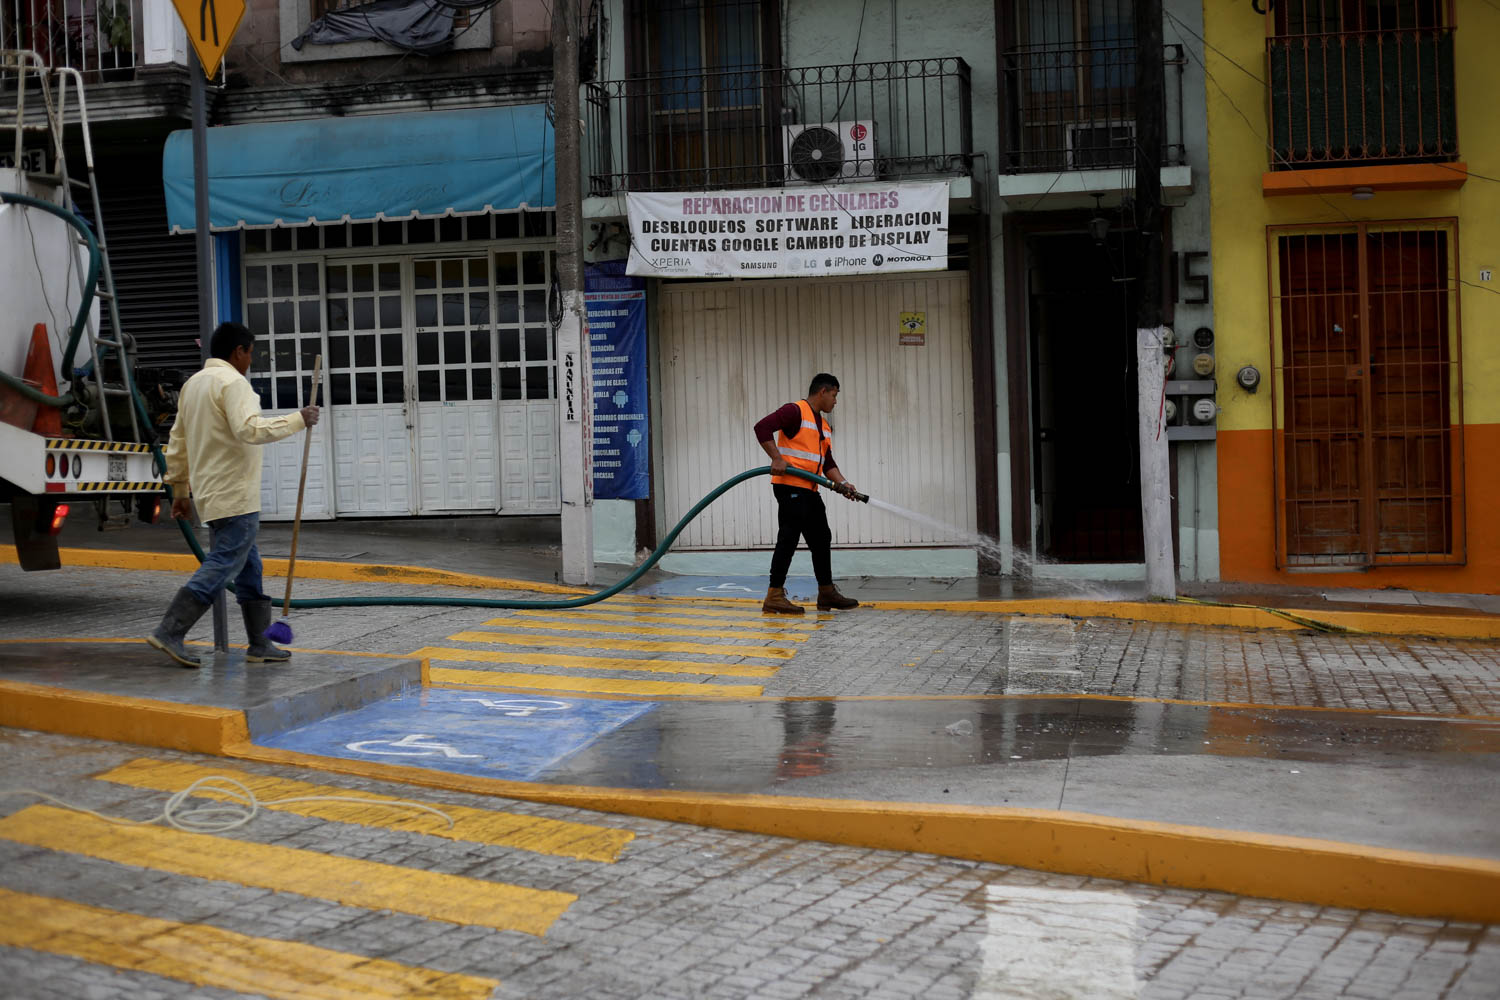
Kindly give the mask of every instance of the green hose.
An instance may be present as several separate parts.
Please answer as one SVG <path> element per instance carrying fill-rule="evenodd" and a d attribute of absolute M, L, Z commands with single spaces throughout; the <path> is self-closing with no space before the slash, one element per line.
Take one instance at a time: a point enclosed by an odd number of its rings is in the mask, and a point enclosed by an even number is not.
<path fill-rule="evenodd" d="M 758 476 L 772 474 L 770 466 L 762 466 L 739 474 L 725 481 L 702 499 L 676 524 L 649 557 L 618 583 L 601 591 L 565 600 L 534 600 L 399 596 L 293 599 L 290 606 L 298 609 L 341 607 L 401 606 L 441 606 L 557 610 L 581 607 L 602 601 L 628 588 L 645 574 L 663 557 L 686 526 L 717 498 L 739 483 Z M 832 489 L 838 489 L 834 483 L 823 476 L 788 467 L 786 473 Z M 193 538 L 194 546 L 201 558 L 201 550 Z M 864 496 L 856 493 L 856 499 Z"/>
<path fill-rule="evenodd" d="M 89 248 L 89 261 L 79 309 L 70 332 L 61 367 L 65 379 L 72 380 L 74 357 L 88 317 L 94 295 L 100 268 L 100 255 L 95 237 L 84 221 L 74 213 L 45 200 L 17 193 L 0 192 L 0 203 L 14 203 L 43 210 L 58 217 L 80 233 Z M 73 403 L 73 395 L 55 397 L 40 393 L 8 373 L 0 372 L 0 379 L 33 400 L 52 406 L 64 406 Z"/>

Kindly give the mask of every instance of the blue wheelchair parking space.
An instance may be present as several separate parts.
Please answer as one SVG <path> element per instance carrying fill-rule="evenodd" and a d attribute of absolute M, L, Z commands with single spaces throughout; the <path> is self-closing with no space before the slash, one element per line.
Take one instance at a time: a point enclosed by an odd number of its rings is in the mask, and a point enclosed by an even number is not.
<path fill-rule="evenodd" d="M 398 695 L 257 740 L 262 746 L 346 759 L 372 761 L 509 780 L 531 780 L 598 739 L 655 709 L 658 703 L 545 697 L 480 690 L 425 689 Z"/>

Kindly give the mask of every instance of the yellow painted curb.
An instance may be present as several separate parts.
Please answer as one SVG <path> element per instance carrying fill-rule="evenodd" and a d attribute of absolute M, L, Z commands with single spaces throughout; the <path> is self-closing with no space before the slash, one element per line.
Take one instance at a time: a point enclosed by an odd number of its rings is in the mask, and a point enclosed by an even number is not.
<path fill-rule="evenodd" d="M 572 595 L 587 595 L 592 590 L 539 582 L 477 575 L 424 567 L 298 559 L 297 576 L 304 578 L 343 582 L 375 582 L 408 585 L 447 586 L 471 589 L 503 590 Z M 199 561 L 190 553 L 169 553 L 126 550 L 103 550 L 79 548 L 62 548 L 59 553 L 65 566 L 190 573 L 198 569 Z M 286 576 L 288 559 L 268 558 L 262 560 L 266 576 Z M 18 557 L 12 548 L 0 548 L 0 565 L 17 563 Z"/>
<path fill-rule="evenodd" d="M 1342 842 L 1114 818 L 1075 812 L 1017 808 L 942 806 L 918 803 L 627 790 L 513 782 L 265 748 L 247 744 L 229 748 L 229 756 L 265 763 L 299 766 L 425 787 L 503 797 L 710 827 L 886 850 L 923 853 L 1062 873 L 1410 915 L 1488 922 L 1500 921 L 1500 861 L 1379 848 Z"/>
<path fill-rule="evenodd" d="M 0 679 L 0 726 L 29 729 L 89 738 L 222 756 L 228 746 L 246 743 L 250 739 L 244 713 L 237 710 L 82 691 Z"/>
<path fill-rule="evenodd" d="M 1308 628 L 1268 609 L 1220 605 L 1181 604 L 1165 602 L 1117 602 L 1043 598 L 1039 599 L 925 602 L 921 601 L 874 601 L 868 607 L 885 610 L 926 610 L 1121 619 L 1180 625 L 1200 625 L 1300 631 Z M 1500 640 L 1500 616 L 1417 614 L 1294 609 L 1288 608 L 1281 611 L 1359 632 L 1374 634 L 1480 640 Z"/>

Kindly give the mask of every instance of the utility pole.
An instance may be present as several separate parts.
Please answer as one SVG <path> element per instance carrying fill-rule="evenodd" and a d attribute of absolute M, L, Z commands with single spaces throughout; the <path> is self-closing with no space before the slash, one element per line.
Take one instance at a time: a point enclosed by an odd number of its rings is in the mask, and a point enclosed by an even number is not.
<path fill-rule="evenodd" d="M 557 378 L 560 400 L 560 436 L 562 578 L 566 584 L 594 584 L 592 505 L 592 403 L 590 353 L 584 334 L 584 304 L 581 244 L 581 174 L 579 104 L 579 24 L 574 0 L 553 0 L 552 15 L 556 221 L 556 262 L 562 309 L 561 322 L 556 328 Z"/>
<path fill-rule="evenodd" d="M 1142 516 L 1148 597 L 1173 600 L 1176 595 L 1175 559 L 1172 545 L 1169 447 L 1161 421 L 1169 332 L 1163 321 L 1163 260 L 1160 161 L 1165 142 L 1165 80 L 1161 0 L 1135 0 L 1135 34 L 1137 45 L 1136 91 L 1135 214 L 1140 243 L 1137 322 L 1138 428 Z"/>
<path fill-rule="evenodd" d="M 191 122 L 193 157 L 195 213 L 195 248 L 198 285 L 198 327 L 200 331 L 200 357 L 205 366 L 211 354 L 210 338 L 214 328 L 213 287 L 214 276 L 209 219 L 208 162 L 206 131 L 206 88 L 204 71 L 195 50 L 189 53 L 190 63 L 188 69 L 191 82 Z M 228 623 L 226 592 L 221 589 L 213 601 L 211 614 L 215 653 L 228 653 L 227 631 Z"/>

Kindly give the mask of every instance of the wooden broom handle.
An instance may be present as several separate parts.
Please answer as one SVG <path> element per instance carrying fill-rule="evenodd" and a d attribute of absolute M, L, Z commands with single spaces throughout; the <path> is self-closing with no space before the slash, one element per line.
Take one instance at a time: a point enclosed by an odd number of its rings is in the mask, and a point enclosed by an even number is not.
<path fill-rule="evenodd" d="M 313 428 L 309 427 L 305 429 L 304 443 L 293 533 L 287 571 L 286 588 L 283 606 L 283 617 L 288 617 L 293 584 L 294 569 L 300 532 L 300 528 Z M 310 406 L 317 406 L 321 375 L 322 357 L 320 353 L 315 359 L 315 366 L 312 378 L 311 399 Z"/>

